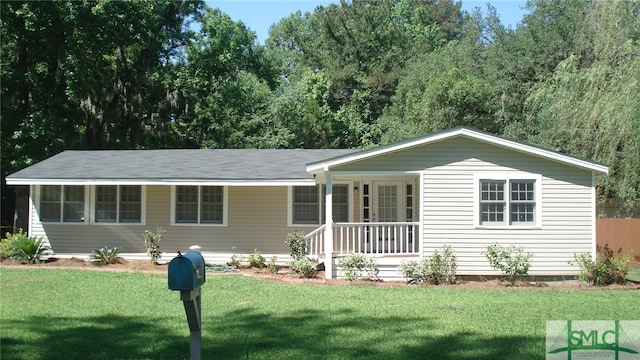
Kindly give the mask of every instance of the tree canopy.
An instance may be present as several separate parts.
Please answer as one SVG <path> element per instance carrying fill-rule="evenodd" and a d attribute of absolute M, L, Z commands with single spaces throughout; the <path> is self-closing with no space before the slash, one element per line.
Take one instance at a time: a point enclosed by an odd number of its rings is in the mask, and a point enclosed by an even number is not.
<path fill-rule="evenodd" d="M 304 13 L 296 12 L 273 24 L 264 46 L 249 27 L 201 1 L 168 1 L 62 0 L 53 2 L 0 1 L 1 67 L 1 115 L 2 181 L 6 175 L 66 149 L 239 148 L 366 148 L 457 126 L 466 126 L 610 165 L 610 175 L 598 177 L 599 195 L 622 203 L 620 215 L 632 214 L 640 205 L 640 1 L 528 0 L 527 13 L 515 29 L 503 27 L 493 7 L 462 12 L 460 2 L 445 0 L 418 0 L 342 1 Z"/>

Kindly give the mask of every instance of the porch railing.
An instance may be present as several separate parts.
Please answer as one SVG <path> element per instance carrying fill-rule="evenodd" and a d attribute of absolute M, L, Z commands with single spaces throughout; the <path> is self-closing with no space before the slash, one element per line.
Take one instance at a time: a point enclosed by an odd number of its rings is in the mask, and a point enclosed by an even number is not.
<path fill-rule="evenodd" d="M 364 222 L 362 223 L 337 223 L 333 224 L 333 251 L 334 255 L 341 255 L 356 252 L 368 254 L 413 254 L 419 252 L 419 223 L 415 222 L 379 222 L 375 223 L 371 222 Z M 317 256 L 324 253 L 324 235 L 325 225 L 324 225 L 308 234 L 310 255 Z"/>

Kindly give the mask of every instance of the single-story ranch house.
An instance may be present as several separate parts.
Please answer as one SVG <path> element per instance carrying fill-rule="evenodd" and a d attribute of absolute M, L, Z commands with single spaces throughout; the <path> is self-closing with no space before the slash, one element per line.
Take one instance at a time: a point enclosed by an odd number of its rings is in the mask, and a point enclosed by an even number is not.
<path fill-rule="evenodd" d="M 337 259 L 351 252 L 361 252 L 377 257 L 382 279 L 400 278 L 397 266 L 407 260 L 417 260 L 448 244 L 454 248 L 460 275 L 496 275 L 483 253 L 490 244 L 521 246 L 533 256 L 529 274 L 542 276 L 578 274 L 578 268 L 569 264 L 576 253 L 595 253 L 595 176 L 609 172 L 606 166 L 465 128 L 457 128 L 393 144 L 365 150 L 290 149 L 141 150 L 66 151 L 6 177 L 8 185 L 30 185 L 30 236 L 43 236 L 58 257 L 80 256 L 86 258 L 93 249 L 118 246 L 124 258 L 146 258 L 141 234 L 146 230 L 166 229 L 161 246 L 166 261 L 193 245 L 200 245 L 203 256 L 210 263 L 225 263 L 235 254 L 248 254 L 257 249 L 268 259 L 275 254 L 281 263 L 291 260 L 284 242 L 290 232 L 306 232 L 311 242 L 311 255 L 324 264 L 327 278 L 341 277 Z"/>

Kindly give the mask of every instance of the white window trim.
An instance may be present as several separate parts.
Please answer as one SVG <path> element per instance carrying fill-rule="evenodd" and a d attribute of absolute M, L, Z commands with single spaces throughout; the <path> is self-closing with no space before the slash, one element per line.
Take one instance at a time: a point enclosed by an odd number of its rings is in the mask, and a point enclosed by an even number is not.
<path fill-rule="evenodd" d="M 171 226 L 182 226 L 191 227 L 195 226 L 200 227 L 228 227 L 228 186 L 221 186 L 223 189 L 223 218 L 221 224 L 211 223 L 200 223 L 201 199 L 201 188 L 204 186 L 210 186 L 208 185 L 183 185 L 186 186 L 194 186 L 198 187 L 198 223 L 179 223 L 175 221 L 176 209 L 176 190 L 178 185 L 171 185 L 171 201 L 170 222 Z M 220 186 L 218 185 L 211 185 L 214 186 Z"/>
<path fill-rule="evenodd" d="M 42 193 L 42 185 L 37 185 L 37 192 L 36 196 L 37 206 L 37 216 L 39 224 L 54 225 L 68 225 L 75 226 L 90 225 L 90 216 L 91 212 L 90 207 L 90 191 L 89 186 L 84 185 L 84 214 L 82 222 L 66 222 L 63 220 L 64 214 L 64 186 L 78 186 L 74 184 L 69 184 L 67 185 L 52 185 L 55 186 L 59 186 L 62 188 L 61 193 L 61 199 L 60 203 L 61 207 L 61 216 L 60 221 L 42 221 L 40 217 Z"/>
<path fill-rule="evenodd" d="M 322 212 L 326 194 L 322 191 L 324 184 L 317 184 L 312 186 L 318 187 L 319 202 L 318 200 L 319 211 L 318 209 L 319 219 L 317 224 L 301 224 L 293 222 L 293 187 L 303 187 L 301 186 L 288 186 L 287 207 L 287 227 L 295 227 L 316 228 L 323 225 L 322 220 L 324 216 Z M 353 223 L 353 198 L 354 196 L 353 181 L 334 181 L 332 185 L 347 185 L 348 191 L 348 221 Z"/>
<path fill-rule="evenodd" d="M 522 172 L 506 172 L 503 173 L 474 174 L 474 184 L 473 188 L 474 196 L 474 203 L 473 207 L 474 215 L 474 227 L 477 229 L 507 229 L 511 230 L 522 229 L 542 229 L 542 175 Z M 505 187 L 507 190 L 505 202 L 507 204 L 505 212 L 506 217 L 505 224 L 501 225 L 481 225 L 480 184 L 481 180 L 489 180 L 506 181 Z M 510 224 L 510 189 L 509 184 L 511 180 L 531 180 L 535 181 L 535 218 L 533 224 Z"/>
<path fill-rule="evenodd" d="M 95 220 L 96 202 L 97 204 L 96 197 L 97 192 L 96 187 L 100 185 L 85 186 L 90 188 L 90 197 L 91 195 L 90 204 L 90 209 L 89 213 L 91 225 L 106 226 L 135 226 L 146 225 L 146 185 L 140 185 L 141 191 L 141 222 L 120 222 L 119 218 L 120 206 L 121 201 L 120 196 L 121 186 L 123 185 L 117 184 L 117 214 L 118 220 L 115 222 L 99 222 Z"/>

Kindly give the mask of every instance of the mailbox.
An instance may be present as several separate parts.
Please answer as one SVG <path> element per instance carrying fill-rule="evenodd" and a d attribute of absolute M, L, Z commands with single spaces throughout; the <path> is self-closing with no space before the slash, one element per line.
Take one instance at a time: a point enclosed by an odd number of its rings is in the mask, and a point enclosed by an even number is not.
<path fill-rule="evenodd" d="M 178 253 L 178 256 L 171 260 L 168 266 L 168 286 L 170 290 L 192 290 L 198 288 L 206 281 L 205 276 L 205 263 L 204 259 L 200 253 L 196 251 L 190 251 L 184 254 Z"/>

